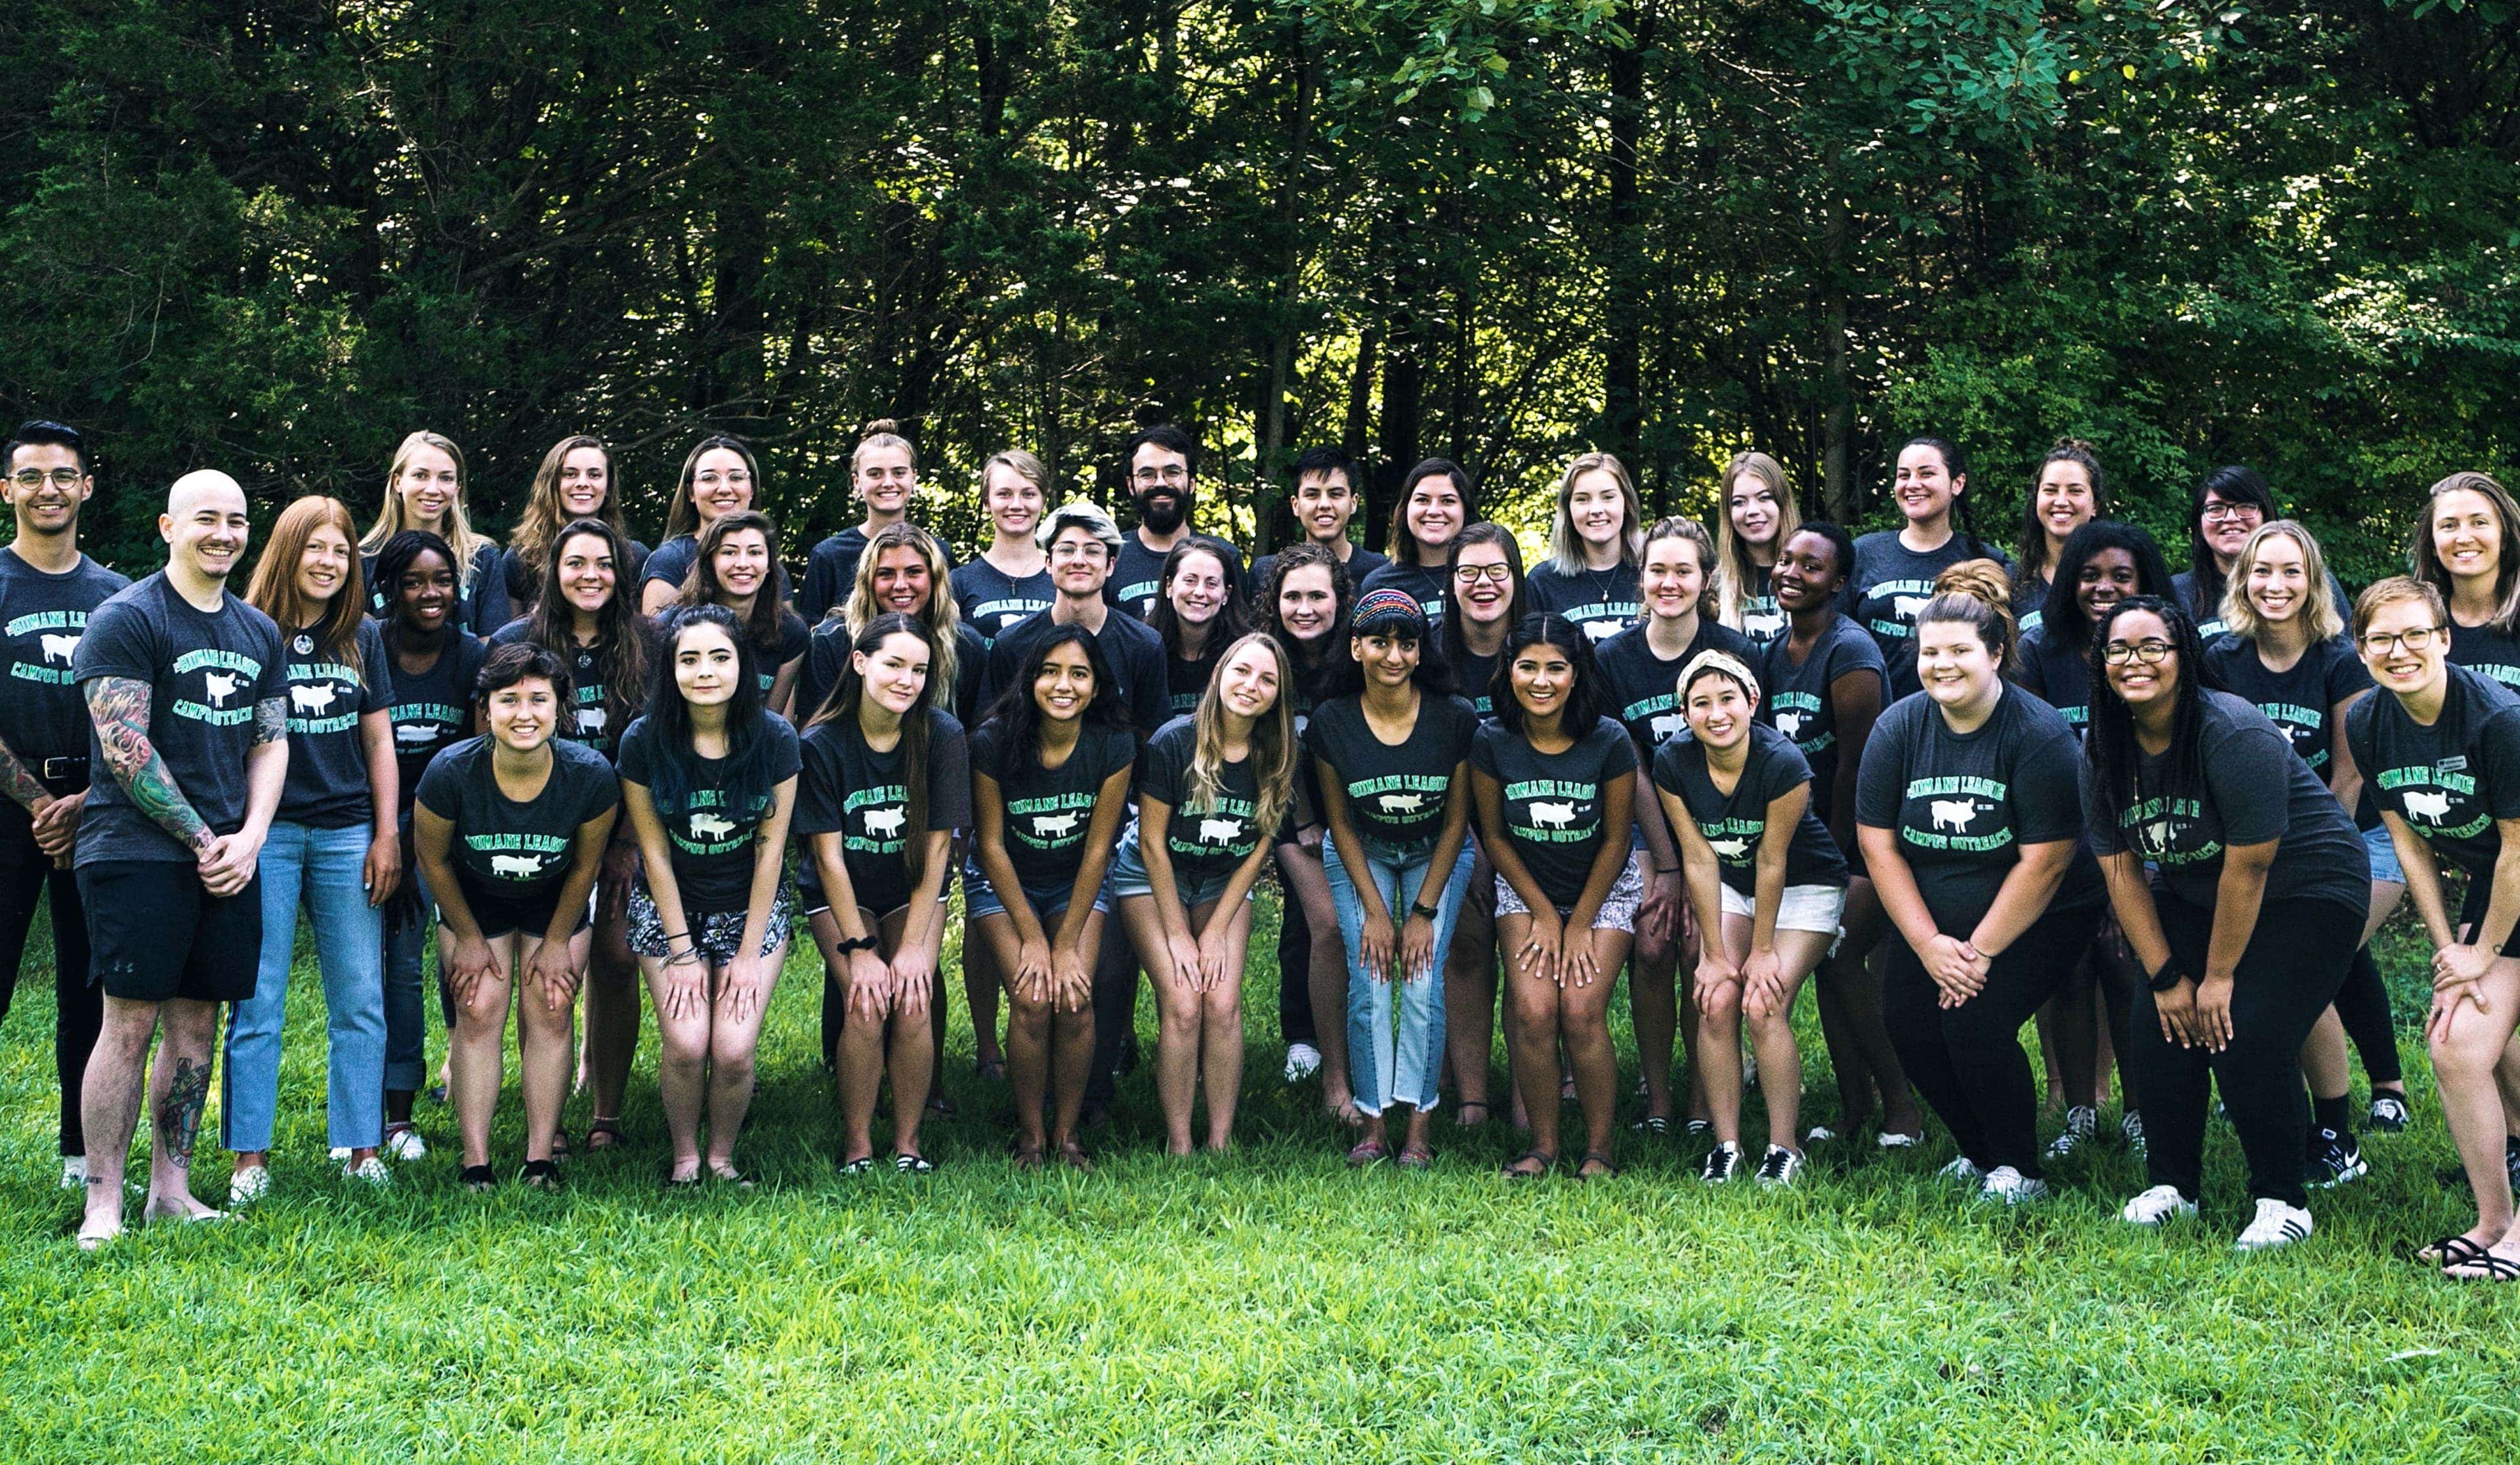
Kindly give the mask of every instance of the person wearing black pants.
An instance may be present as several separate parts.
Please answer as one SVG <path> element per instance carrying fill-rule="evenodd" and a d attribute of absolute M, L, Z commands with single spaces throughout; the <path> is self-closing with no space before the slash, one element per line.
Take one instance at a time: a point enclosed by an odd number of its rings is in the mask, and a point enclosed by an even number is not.
<path fill-rule="evenodd" d="M 93 490 L 91 464 L 79 434 L 58 423 L 36 422 L 22 426 L 0 453 L 1 488 L 14 514 L 16 536 L 0 555 L 0 682 L 10 689 L 0 703 L 0 1022 L 7 1018 L 39 895 L 49 893 L 54 937 L 55 1058 L 61 1096 L 59 1142 L 64 1189 L 85 1186 L 85 1147 L 79 1101 L 85 1068 L 102 1025 L 103 991 L 93 984 L 85 913 L 70 867 L 88 779 L 89 723 L 71 664 L 90 612 L 129 582 L 82 554 L 78 542 L 78 515 Z"/>
<path fill-rule="evenodd" d="M 2090 822 L 2119 923 L 2147 977 L 2131 1037 L 2148 1113 L 2147 1189 L 2127 1203 L 2125 1220 L 2148 1226 L 2194 1213 L 2201 1189 L 2208 1090 L 2218 1086 L 2246 1157 L 2256 1214 L 2236 1242 L 2242 1252 L 2282 1246 L 2312 1234 L 2302 1159 L 2309 1123 L 2300 1061 L 2302 1046 L 2344 982 L 2367 907 L 2368 858 L 2350 816 L 2272 721 L 2244 698 L 2204 686 L 2205 656 L 2192 620 L 2170 600 L 2138 595 L 2104 614 L 2092 638 L 2101 675 L 2095 679 L 2087 773 Z M 2341 1122 L 2344 1097 L 2321 1100 Z"/>
<path fill-rule="evenodd" d="M 2056 710 L 2001 678 L 2011 631 L 2003 611 L 1964 591 L 1932 599 L 1916 618 L 1917 669 L 1925 695 L 1896 703 L 1876 722 L 1862 758 L 1857 791 L 1858 837 L 1884 910 L 1901 939 L 1892 942 L 1884 994 L 1885 1024 L 1908 1078 L 1950 1129 L 1961 1153 L 1943 1173 L 1978 1187 L 1983 1198 L 2017 1205 L 2047 1196 L 2037 1136 L 2037 1097 L 2018 1032 L 2094 938 L 2101 912 L 2100 877 L 2083 839 L 2076 735 Z"/>

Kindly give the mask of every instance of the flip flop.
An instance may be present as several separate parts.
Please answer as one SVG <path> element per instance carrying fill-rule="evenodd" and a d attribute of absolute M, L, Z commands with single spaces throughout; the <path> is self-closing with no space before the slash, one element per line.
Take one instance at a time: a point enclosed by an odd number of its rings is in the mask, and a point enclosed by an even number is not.
<path fill-rule="evenodd" d="M 2477 1283 L 2507 1283 L 2520 1279 L 2520 1262 L 2487 1252 L 2453 1264 L 2457 1267 L 2483 1268 L 2482 1272 L 2465 1272 L 2445 1267 L 2445 1276 L 2454 1281 Z"/>
<path fill-rule="evenodd" d="M 1350 1168 L 1365 1168 L 1390 1157 L 1390 1152 L 1386 1144 L 1379 1140 L 1368 1139 L 1358 1143 L 1347 1152 L 1346 1163 Z"/>
<path fill-rule="evenodd" d="M 1609 1155 L 1601 1152 L 1587 1152 L 1579 1164 L 1575 1178 L 1586 1181 L 1597 1179 L 1616 1178 L 1621 1171 Z M 1583 1167 L 1598 1165 L 1602 1168 L 1590 1174 L 1586 1173 Z"/>
<path fill-rule="evenodd" d="M 1404 1169 L 1422 1171 L 1431 1168 L 1433 1158 L 1432 1150 L 1424 1145 L 1405 1145 L 1397 1156 L 1397 1165 Z"/>
<path fill-rule="evenodd" d="M 1508 1162 L 1502 1169 L 1502 1174 L 1509 1180 L 1528 1181 L 1546 1176 L 1553 1167 L 1558 1157 L 1536 1150 L 1527 1151 Z M 1536 1163 L 1538 1167 L 1531 1169 L 1520 1168 L 1525 1163 Z"/>

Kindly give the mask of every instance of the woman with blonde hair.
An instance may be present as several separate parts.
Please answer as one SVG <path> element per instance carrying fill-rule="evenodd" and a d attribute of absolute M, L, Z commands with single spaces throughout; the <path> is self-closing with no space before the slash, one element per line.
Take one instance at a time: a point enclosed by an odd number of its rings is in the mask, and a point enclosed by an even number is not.
<path fill-rule="evenodd" d="M 1764 452 L 1746 451 L 1732 455 L 1719 483 L 1719 502 L 1723 511 L 1717 525 L 1716 610 L 1720 623 L 1737 630 L 1762 645 L 1783 634 L 1789 623 L 1770 588 L 1770 574 L 1781 549 L 1801 526 L 1801 512 L 1779 462 Z"/>
<path fill-rule="evenodd" d="M 1250 894 L 1269 853 L 1269 839 L 1290 803 L 1298 753 L 1291 710 L 1292 670 L 1275 636 L 1254 631 L 1228 648 L 1194 714 L 1170 721 L 1148 742 L 1140 764 L 1138 820 L 1123 836 L 1113 865 L 1112 883 L 1131 940 L 1157 992 L 1161 1026 L 1156 1072 L 1171 1155 L 1192 1154 L 1193 1108 L 1202 1079 L 1208 1110 L 1206 1148 L 1221 1151 L 1230 1147 L 1243 1055 L 1240 990 L 1251 919 Z"/>
<path fill-rule="evenodd" d="M 1057 597 L 1048 572 L 1047 557 L 1034 538 L 1047 510 L 1048 471 L 1037 456 L 1019 448 L 995 453 L 982 468 L 980 503 L 991 524 L 992 537 L 988 548 L 974 562 L 952 569 L 949 582 L 959 611 L 988 646 L 1003 629 L 1050 607 Z"/>
<path fill-rule="evenodd" d="M 289 763 L 282 799 L 258 858 L 263 944 L 254 993 L 236 1007 L 227 1037 L 221 1142 L 234 1154 L 230 1208 L 260 1201 L 269 1191 L 268 1159 L 277 1108 L 283 1014 L 301 902 L 310 910 L 328 1012 L 330 1143 L 350 1157 L 344 1174 L 375 1186 L 388 1182 L 382 1162 L 384 1022 L 382 907 L 402 878 L 390 667 L 378 623 L 367 616 L 349 511 L 336 498 L 311 496 L 297 499 L 278 520 L 246 598 L 280 627 L 289 688 Z"/>
<path fill-rule="evenodd" d="M 493 571 L 476 586 L 470 624 L 474 634 L 484 637 L 533 609 L 541 589 L 548 558 L 562 527 L 580 519 L 596 519 L 609 526 L 629 550 L 628 582 L 637 584 L 649 554 L 648 546 L 631 538 L 621 511 L 617 467 L 609 446 L 601 438 L 580 433 L 560 439 L 545 454 L 536 471 L 525 505 Z"/>
<path fill-rule="evenodd" d="M 1637 620 L 1642 609 L 1639 588 L 1639 568 L 1643 542 L 1641 499 L 1624 465 L 1612 454 L 1598 452 L 1581 454 L 1569 463 L 1558 481 L 1549 558 L 1531 570 L 1524 590 L 1532 610 L 1560 615 L 1577 625 L 1596 646 Z"/>
<path fill-rule="evenodd" d="M 373 592 L 365 605 L 368 615 L 381 616 L 384 613 L 383 588 L 375 584 L 374 557 L 394 534 L 411 528 L 437 533 L 458 555 L 458 618 L 470 624 L 475 589 L 500 556 L 497 542 L 472 530 L 465 505 L 469 478 L 462 450 L 450 437 L 424 429 L 405 435 L 390 462 L 383 504 L 372 526 L 358 541 L 362 581 Z"/>
<path fill-rule="evenodd" d="M 866 506 L 865 520 L 818 542 L 811 550 L 798 609 L 810 624 L 819 624 L 844 600 L 858 576 L 860 559 L 882 529 L 906 522 L 908 510 L 920 487 L 917 450 L 890 418 L 873 421 L 850 455 L 851 490 Z M 950 555 L 946 556 L 946 570 L 953 569 Z"/>
<path fill-rule="evenodd" d="M 757 460 L 750 446 L 739 437 L 723 434 L 706 436 L 688 453 L 667 510 L 664 540 L 649 555 L 634 598 L 642 615 L 657 617 L 674 604 L 698 553 L 698 533 L 721 517 L 754 509 L 762 481 Z M 785 572 L 774 565 L 775 598 L 784 603 L 789 597 Z"/>

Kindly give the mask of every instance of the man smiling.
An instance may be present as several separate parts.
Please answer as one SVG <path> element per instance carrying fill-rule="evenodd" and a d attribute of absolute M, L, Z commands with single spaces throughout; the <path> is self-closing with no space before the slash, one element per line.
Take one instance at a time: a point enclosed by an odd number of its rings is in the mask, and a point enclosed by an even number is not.
<path fill-rule="evenodd" d="M 1196 499 L 1196 445 L 1185 431 L 1172 424 L 1158 424 L 1136 433 L 1124 445 L 1122 460 L 1139 524 L 1122 539 L 1102 594 L 1107 602 L 1142 621 L 1149 619 L 1160 591 L 1162 564 L 1171 549 L 1189 535 Z M 1237 572 L 1244 568 L 1238 559 Z"/>

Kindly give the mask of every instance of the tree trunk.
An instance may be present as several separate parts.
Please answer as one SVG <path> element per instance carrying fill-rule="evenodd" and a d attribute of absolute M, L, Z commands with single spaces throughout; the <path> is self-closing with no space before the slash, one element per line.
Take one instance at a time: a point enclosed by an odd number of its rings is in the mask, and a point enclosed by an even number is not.
<path fill-rule="evenodd" d="M 1851 526 L 1860 512 L 1852 473 L 1854 423 L 1854 387 L 1849 341 L 1849 238 L 1851 223 L 1844 183 L 1839 174 L 1840 151 L 1832 145 L 1824 160 L 1822 175 L 1825 193 L 1823 227 L 1824 262 L 1825 399 L 1823 403 L 1823 505 L 1830 522 Z"/>
<path fill-rule="evenodd" d="M 1312 110 L 1321 69 L 1297 31 L 1297 80 L 1293 136 L 1279 218 L 1284 244 L 1282 287 L 1260 426 L 1260 451 L 1255 473 L 1255 555 L 1274 546 L 1274 509 L 1288 491 L 1283 479 L 1286 432 L 1286 393 L 1290 386 L 1301 287 L 1302 186 L 1309 155 Z"/>
<path fill-rule="evenodd" d="M 1630 44 L 1613 48 L 1606 59 L 1610 94 L 1608 160 L 1606 170 L 1609 260 L 1604 350 L 1605 446 L 1635 473 L 1641 470 L 1642 337 L 1646 315 L 1642 295 L 1643 252 L 1639 229 L 1639 152 L 1644 107 L 1644 51 L 1653 17 L 1649 12 L 1636 15 Z"/>

